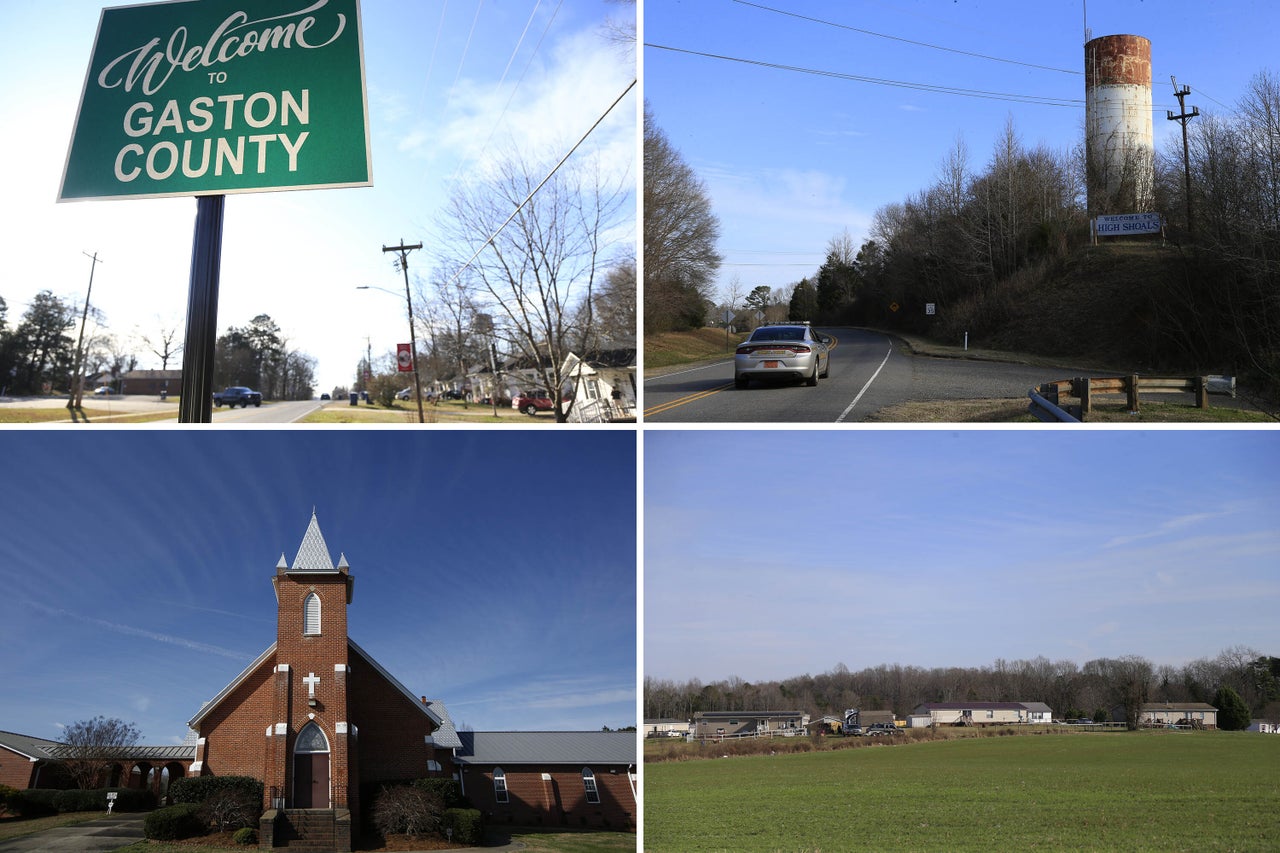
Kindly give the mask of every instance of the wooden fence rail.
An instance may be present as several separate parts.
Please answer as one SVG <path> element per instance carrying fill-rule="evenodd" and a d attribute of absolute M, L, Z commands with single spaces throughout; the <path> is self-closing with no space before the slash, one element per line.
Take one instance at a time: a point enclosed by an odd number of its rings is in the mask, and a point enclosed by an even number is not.
<path fill-rule="evenodd" d="M 1147 377 L 1135 374 L 1121 377 L 1079 377 L 1042 383 L 1027 394 L 1031 400 L 1028 411 L 1042 421 L 1082 422 L 1087 418 L 1098 395 L 1124 395 L 1130 412 L 1139 412 L 1141 395 L 1169 393 L 1194 393 L 1196 408 L 1209 409 L 1208 395 L 1212 393 L 1235 396 L 1235 377 L 1201 376 L 1187 378 Z M 1079 397 L 1079 404 L 1062 406 L 1060 400 L 1064 396 Z"/>

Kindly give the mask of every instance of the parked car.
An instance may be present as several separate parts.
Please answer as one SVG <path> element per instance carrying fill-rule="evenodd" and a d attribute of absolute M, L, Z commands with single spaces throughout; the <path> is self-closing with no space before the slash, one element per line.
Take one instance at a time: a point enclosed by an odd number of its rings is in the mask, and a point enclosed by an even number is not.
<path fill-rule="evenodd" d="M 897 735 L 902 731 L 897 726 L 891 723 L 874 723 L 864 731 L 864 735 L 869 736 Z"/>
<path fill-rule="evenodd" d="M 441 397 L 445 399 L 458 400 L 464 399 L 464 394 L 462 391 L 454 389 L 449 389 L 441 392 Z"/>
<path fill-rule="evenodd" d="M 530 416 L 535 416 L 538 411 L 551 411 L 554 407 L 553 402 L 545 391 L 538 390 L 513 398 L 512 407 Z"/>
<path fill-rule="evenodd" d="M 94 389 L 93 394 L 99 396 L 111 395 L 113 393 L 112 389 L 108 386 L 101 386 Z"/>
<path fill-rule="evenodd" d="M 772 380 L 792 380 L 803 379 L 808 386 L 817 386 L 819 377 L 826 378 L 829 374 L 829 350 L 835 340 L 829 336 L 815 333 L 808 324 L 792 322 L 784 324 L 768 324 L 758 327 L 747 340 L 736 348 L 734 374 L 736 389 L 746 389 L 751 379 Z"/>
<path fill-rule="evenodd" d="M 407 387 L 395 393 L 395 398 L 399 400 L 407 400 L 411 399 L 412 393 L 412 387 Z"/>
<path fill-rule="evenodd" d="M 262 394 L 243 386 L 233 386 L 225 389 L 221 392 L 214 392 L 213 401 L 215 406 L 228 405 L 231 409 L 240 404 L 245 409 L 251 404 L 258 408 L 262 403 Z"/>

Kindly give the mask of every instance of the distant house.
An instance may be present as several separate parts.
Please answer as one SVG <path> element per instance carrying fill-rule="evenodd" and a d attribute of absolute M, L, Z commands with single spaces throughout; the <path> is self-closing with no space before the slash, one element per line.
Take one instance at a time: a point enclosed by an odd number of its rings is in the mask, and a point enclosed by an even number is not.
<path fill-rule="evenodd" d="M 173 396 L 181 395 L 182 384 L 182 370 L 133 370 L 126 373 L 121 379 L 119 393 L 126 394 L 159 396 L 163 392 Z"/>
<path fill-rule="evenodd" d="M 743 711 L 739 712 L 696 712 L 693 723 L 693 736 L 699 739 L 732 736 L 787 734 L 802 734 L 809 721 L 809 715 L 800 711 Z"/>
<path fill-rule="evenodd" d="M 808 724 L 807 729 L 810 734 L 835 734 L 840 732 L 842 727 L 842 720 L 839 716 L 824 716 L 817 720 L 813 720 Z"/>
<path fill-rule="evenodd" d="M 1217 710 L 1214 706 L 1204 703 L 1184 702 L 1182 703 L 1146 703 L 1141 706 L 1138 719 L 1139 725 L 1145 727 L 1160 727 L 1176 725 L 1186 725 L 1213 729 L 1217 728 L 1216 718 Z M 1115 721 L 1126 721 L 1126 714 L 1123 705 L 1111 709 L 1111 718 Z"/>
<path fill-rule="evenodd" d="M 1246 731 L 1267 734 L 1276 734 L 1280 735 L 1280 723 L 1272 720 L 1252 719 Z"/>
<path fill-rule="evenodd" d="M 684 737 L 689 733 L 691 727 L 689 720 L 680 720 L 672 718 L 652 718 L 643 720 L 643 730 L 645 737 L 673 737 L 677 736 Z"/>
<path fill-rule="evenodd" d="M 1052 721 L 1052 711 L 1045 703 L 1031 702 L 936 702 L 922 704 L 913 709 L 913 718 L 929 718 L 925 725 L 942 725 L 977 726 L 1007 724 L 1047 723 Z"/>

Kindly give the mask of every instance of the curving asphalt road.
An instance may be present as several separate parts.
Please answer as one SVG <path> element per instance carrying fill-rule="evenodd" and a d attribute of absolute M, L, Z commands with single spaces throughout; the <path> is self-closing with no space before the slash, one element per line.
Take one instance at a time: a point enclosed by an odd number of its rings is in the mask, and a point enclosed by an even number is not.
<path fill-rule="evenodd" d="M 734 389 L 732 359 L 647 378 L 644 383 L 644 421 L 649 422 L 787 422 L 833 423 L 862 421 L 881 408 L 911 401 L 1025 397 L 1028 390 L 1043 381 L 1075 375 L 1077 367 L 1032 366 L 997 362 L 915 356 L 897 346 L 888 335 L 853 328 L 823 328 L 838 340 L 831 354 L 830 376 L 812 388 L 802 384 L 769 386 L 753 382 L 747 390 Z"/>

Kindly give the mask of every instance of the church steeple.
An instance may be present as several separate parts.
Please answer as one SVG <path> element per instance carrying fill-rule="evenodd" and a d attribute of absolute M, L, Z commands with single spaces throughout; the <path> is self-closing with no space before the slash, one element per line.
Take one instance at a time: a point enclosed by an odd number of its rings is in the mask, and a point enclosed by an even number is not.
<path fill-rule="evenodd" d="M 314 508 L 311 519 L 289 573 L 328 573 L 337 572 L 318 524 Z"/>

